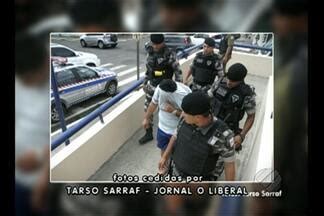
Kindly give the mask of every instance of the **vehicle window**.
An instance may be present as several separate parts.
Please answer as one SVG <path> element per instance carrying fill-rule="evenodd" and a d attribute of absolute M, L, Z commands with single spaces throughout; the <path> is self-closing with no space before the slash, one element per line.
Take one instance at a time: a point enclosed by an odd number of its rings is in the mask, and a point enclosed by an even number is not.
<path fill-rule="evenodd" d="M 71 69 L 74 70 L 72 71 L 78 73 L 80 77 L 81 77 L 83 81 L 84 80 L 91 79 L 99 77 L 98 76 L 96 72 L 88 68 L 84 67 L 77 67 L 79 68 L 75 68 Z"/>
<path fill-rule="evenodd" d="M 72 84 L 78 82 L 77 78 L 75 76 L 72 72 L 71 70 L 65 70 L 57 73 L 56 74 L 55 72 L 58 86 L 59 87 L 66 85 Z"/>
<path fill-rule="evenodd" d="M 53 56 L 68 57 L 72 57 L 76 56 L 76 54 L 70 50 L 67 49 L 62 47 L 54 47 L 52 48 L 51 49 L 51 55 Z"/>

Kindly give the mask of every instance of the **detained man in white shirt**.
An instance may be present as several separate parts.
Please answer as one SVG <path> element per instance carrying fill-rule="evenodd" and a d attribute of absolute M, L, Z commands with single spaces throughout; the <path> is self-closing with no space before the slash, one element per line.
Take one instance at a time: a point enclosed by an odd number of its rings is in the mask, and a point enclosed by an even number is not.
<path fill-rule="evenodd" d="M 178 124 L 179 118 L 182 112 L 181 108 L 181 104 L 182 100 L 187 94 L 191 93 L 191 89 L 187 86 L 182 83 L 176 82 L 170 79 L 165 79 L 158 85 L 155 91 L 150 104 L 144 116 L 144 119 L 142 124 L 145 129 L 148 126 L 150 118 L 157 108 L 159 108 L 159 118 L 157 134 L 157 147 L 161 149 L 161 156 L 166 148 L 170 138 L 175 131 Z"/>

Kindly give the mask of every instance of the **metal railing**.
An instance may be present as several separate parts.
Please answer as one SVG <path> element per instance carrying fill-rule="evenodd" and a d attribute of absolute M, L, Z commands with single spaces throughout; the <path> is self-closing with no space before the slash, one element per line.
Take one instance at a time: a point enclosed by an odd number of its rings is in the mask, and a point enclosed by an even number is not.
<path fill-rule="evenodd" d="M 272 52 L 273 50 L 273 48 L 256 46 L 255 45 L 251 45 L 238 43 L 234 43 L 233 47 L 246 48 L 265 51 Z M 203 46 L 203 42 L 202 44 L 196 45 L 187 49 L 184 51 L 179 51 L 177 55 L 178 58 L 182 58 L 187 56 L 189 52 L 190 52 L 195 49 L 200 48 Z M 218 46 L 220 43 L 221 42 L 215 41 L 215 42 Z"/>
<path fill-rule="evenodd" d="M 249 45 L 237 43 L 234 43 L 234 47 L 248 48 L 253 49 L 265 51 L 270 51 L 274 50 L 272 48 L 264 47 L 257 46 L 253 45 Z M 219 42 L 215 42 L 218 44 L 219 44 Z"/>

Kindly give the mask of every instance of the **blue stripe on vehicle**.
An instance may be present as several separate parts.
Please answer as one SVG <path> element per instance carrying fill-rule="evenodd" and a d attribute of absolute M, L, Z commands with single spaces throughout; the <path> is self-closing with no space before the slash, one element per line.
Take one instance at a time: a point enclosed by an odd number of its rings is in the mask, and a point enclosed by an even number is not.
<path fill-rule="evenodd" d="M 59 94 L 62 95 L 75 91 L 79 90 L 83 88 L 88 87 L 99 84 L 99 83 L 113 80 L 117 81 L 116 77 L 111 77 L 112 76 L 102 79 L 91 82 L 86 82 L 82 84 L 75 84 L 75 86 L 72 86 L 62 90 L 59 90 Z M 51 93 L 51 97 L 53 97 L 53 93 Z"/>

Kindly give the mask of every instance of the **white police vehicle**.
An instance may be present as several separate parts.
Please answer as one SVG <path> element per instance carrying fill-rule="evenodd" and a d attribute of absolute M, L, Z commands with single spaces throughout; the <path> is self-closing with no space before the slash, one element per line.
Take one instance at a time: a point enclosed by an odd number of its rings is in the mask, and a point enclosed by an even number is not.
<path fill-rule="evenodd" d="M 115 95 L 117 91 L 118 82 L 116 74 L 108 69 L 100 67 L 92 67 L 81 65 L 71 65 L 73 66 L 58 67 L 58 66 L 54 68 L 54 72 L 58 87 L 59 95 L 63 110 L 66 115 L 68 110 L 71 106 L 79 103 L 86 100 L 99 94 L 105 93 L 109 96 Z M 56 108 L 54 98 L 53 91 L 51 88 L 51 118 L 52 122 L 56 122 L 60 119 Z"/>

